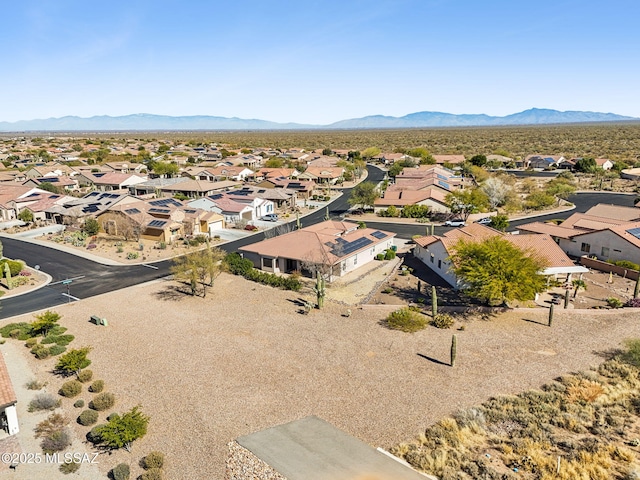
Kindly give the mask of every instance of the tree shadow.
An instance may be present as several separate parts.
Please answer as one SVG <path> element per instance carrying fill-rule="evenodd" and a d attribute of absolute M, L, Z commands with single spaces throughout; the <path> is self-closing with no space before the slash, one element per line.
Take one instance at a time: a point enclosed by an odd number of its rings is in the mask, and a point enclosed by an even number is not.
<path fill-rule="evenodd" d="M 417 353 L 416 355 L 429 361 L 433 363 L 446 366 L 450 366 L 450 364 L 448 363 L 443 362 L 439 360 L 420 353 Z"/>
<path fill-rule="evenodd" d="M 178 301 L 182 299 L 186 296 L 192 296 L 190 288 L 188 288 L 182 285 L 172 285 L 164 288 L 158 291 L 154 294 L 157 299 L 167 301 Z"/>
<path fill-rule="evenodd" d="M 617 348 L 609 348 L 611 349 L 601 350 L 600 351 L 596 350 L 592 351 L 592 355 L 593 354 L 605 360 L 611 360 L 624 354 L 624 350 Z"/>

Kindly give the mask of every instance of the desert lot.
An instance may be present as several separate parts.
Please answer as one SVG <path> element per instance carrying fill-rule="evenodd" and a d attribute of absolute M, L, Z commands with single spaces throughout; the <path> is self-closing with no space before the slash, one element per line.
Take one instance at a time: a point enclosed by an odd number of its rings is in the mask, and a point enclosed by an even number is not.
<path fill-rule="evenodd" d="M 120 462 L 130 463 L 136 476 L 138 459 L 153 449 L 166 452 L 168 478 L 223 479 L 228 442 L 239 436 L 314 414 L 372 445 L 386 448 L 416 436 L 427 426 L 452 411 L 477 404 L 494 395 L 512 393 L 540 385 L 561 374 L 588 368 L 627 338 L 640 336 L 640 312 L 635 310 L 557 311 L 552 328 L 546 327 L 546 310 L 517 310 L 486 320 L 467 319 L 464 331 L 428 329 L 412 334 L 388 330 L 380 322 L 394 307 L 382 305 L 353 309 L 351 317 L 343 316 L 346 306 L 329 303 L 323 310 L 302 316 L 295 302 L 300 296 L 312 300 L 312 293 L 284 292 L 223 273 L 205 298 L 181 295 L 172 281 L 159 281 L 56 308 L 63 317 L 61 322 L 76 338 L 69 348 L 91 345 L 94 377 L 105 379 L 106 389 L 117 395 L 116 411 L 121 412 L 139 404 L 151 418 L 148 435 L 135 443 L 131 454 L 123 450 L 103 456 L 99 468 L 105 472 Z M 38 380 L 50 382 L 47 391 L 56 391 L 61 381 L 49 373 L 56 360 L 35 361 L 26 348 L 22 351 Z M 448 365 L 451 334 L 458 333 L 458 357 L 455 369 Z M 90 315 L 108 318 L 108 327 L 88 323 Z M 73 418 L 80 412 L 65 398 L 63 406 Z M 77 437 L 82 439 L 89 428 L 74 425 Z M 10 321 L 32 321 L 29 314 Z"/>

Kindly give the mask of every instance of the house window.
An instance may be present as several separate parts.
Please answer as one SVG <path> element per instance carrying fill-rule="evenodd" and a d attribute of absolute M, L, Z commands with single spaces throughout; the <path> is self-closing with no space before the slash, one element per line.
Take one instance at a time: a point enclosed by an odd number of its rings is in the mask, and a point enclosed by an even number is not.
<path fill-rule="evenodd" d="M 263 258 L 263 267 L 266 268 L 273 268 L 273 259 L 271 258 Z"/>
<path fill-rule="evenodd" d="M 434 254 L 430 254 L 430 259 L 431 263 L 434 263 L 434 256 L 435 258 Z"/>
<path fill-rule="evenodd" d="M 441 267 L 442 263 L 440 259 L 438 261 L 438 268 L 441 269 Z"/>
<path fill-rule="evenodd" d="M 357 255 L 354 256 L 354 260 L 353 264 L 356 265 L 357 265 Z"/>
<path fill-rule="evenodd" d="M 586 243 L 582 243 L 581 246 L 581 252 L 589 253 L 590 251 L 590 244 Z"/>
<path fill-rule="evenodd" d="M 604 258 L 608 258 L 609 256 L 609 248 L 607 247 L 602 247 L 601 250 L 601 256 Z"/>

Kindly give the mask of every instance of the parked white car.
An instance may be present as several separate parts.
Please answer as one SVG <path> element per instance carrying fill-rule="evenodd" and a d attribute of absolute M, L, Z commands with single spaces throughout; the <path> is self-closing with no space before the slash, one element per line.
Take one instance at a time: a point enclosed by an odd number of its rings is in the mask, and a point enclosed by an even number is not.
<path fill-rule="evenodd" d="M 261 220 L 274 222 L 278 221 L 278 215 L 274 213 L 270 214 L 268 214 L 262 217 Z"/>
<path fill-rule="evenodd" d="M 475 221 L 475 223 L 481 224 L 482 225 L 486 225 L 490 224 L 492 220 L 491 217 L 485 217 Z"/>
<path fill-rule="evenodd" d="M 449 220 L 445 221 L 444 225 L 446 226 L 457 227 L 462 227 L 466 225 L 466 224 L 463 220 L 459 219 L 455 219 L 453 220 Z"/>

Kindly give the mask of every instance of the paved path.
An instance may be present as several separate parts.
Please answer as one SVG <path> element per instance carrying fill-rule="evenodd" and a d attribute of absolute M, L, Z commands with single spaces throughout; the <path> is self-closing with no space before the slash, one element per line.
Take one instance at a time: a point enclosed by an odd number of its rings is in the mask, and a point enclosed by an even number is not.
<path fill-rule="evenodd" d="M 0 346 L 0 351 L 4 357 L 11 380 L 18 400 L 17 409 L 20 430 L 18 434 L 0 442 L 0 454 L 5 452 L 31 454 L 35 462 L 38 457 L 43 463 L 33 463 L 19 464 L 14 471 L 8 473 L 8 467 L 0 464 L 0 478 L 8 478 L 16 480 L 38 480 L 43 479 L 60 480 L 70 478 L 58 471 L 59 466 L 51 463 L 46 463 L 46 459 L 40 446 L 40 441 L 34 437 L 34 429 L 38 423 L 46 419 L 51 412 L 28 412 L 28 404 L 36 394 L 47 391 L 46 385 L 42 390 L 34 391 L 26 389 L 26 382 L 36 378 L 24 355 L 18 350 L 25 348 L 19 343 L 9 341 Z M 80 467 L 75 477 L 89 480 L 105 478 L 99 471 L 97 465 L 85 464 Z M 77 452 L 82 454 L 90 452 L 79 439 L 74 439 L 73 443 L 65 452 L 73 453 Z M 55 391 L 50 393 L 57 395 Z M 100 461 L 100 457 L 95 461 Z"/>

